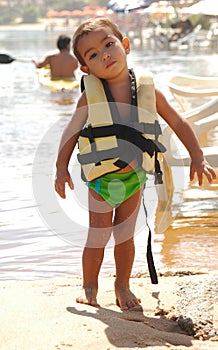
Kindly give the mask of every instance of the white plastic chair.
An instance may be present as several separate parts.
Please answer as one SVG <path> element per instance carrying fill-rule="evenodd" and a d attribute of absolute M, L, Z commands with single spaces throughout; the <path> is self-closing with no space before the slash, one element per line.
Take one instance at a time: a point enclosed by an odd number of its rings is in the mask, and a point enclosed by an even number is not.
<path fill-rule="evenodd" d="M 171 92 L 182 110 L 181 114 L 189 121 L 197 136 L 200 139 L 203 134 L 218 126 L 218 78 L 207 78 L 184 75 L 178 75 L 171 78 L 169 86 Z M 190 166 L 190 157 L 188 152 L 181 142 L 169 126 L 167 124 L 163 129 L 163 143 L 167 149 L 165 156 L 168 168 L 172 166 Z M 160 206 L 161 202 L 157 205 L 155 225 L 157 232 L 164 232 L 170 224 L 172 220 L 171 204 L 172 199 L 167 203 L 167 207 L 162 211 Z M 205 157 L 213 167 L 218 167 L 218 146 L 212 147 L 202 147 L 203 152 Z M 192 104 L 186 100 L 187 97 L 200 99 L 201 105 L 194 108 Z M 171 178 L 172 185 L 173 187 L 173 178 Z"/>
<path fill-rule="evenodd" d="M 188 120 L 201 144 L 201 138 L 209 131 L 217 127 L 218 125 L 218 77 L 216 78 L 194 76 L 190 75 L 179 74 L 172 77 L 169 81 L 168 86 L 175 100 L 182 111 L 180 114 Z M 164 139 L 167 149 L 168 147 L 167 156 L 167 160 L 172 165 L 188 165 L 190 161 L 188 153 L 182 144 L 175 135 L 173 135 L 168 125 L 164 130 Z M 218 147 L 203 147 L 204 154 L 212 166 L 218 167 Z M 198 106 L 193 108 L 193 104 L 198 102 Z"/>
<path fill-rule="evenodd" d="M 167 150 L 165 154 L 166 163 L 165 167 L 168 167 L 169 173 L 171 178 L 169 180 L 169 177 L 165 179 L 173 192 L 174 188 L 174 180 L 170 170 L 173 166 L 177 167 L 180 166 L 184 167 L 190 165 L 190 157 L 188 152 L 176 135 L 167 124 L 163 129 L 163 143 Z M 173 219 L 172 214 L 172 198 L 170 198 L 168 202 L 163 205 L 161 201 L 158 201 L 155 218 L 155 228 L 156 232 L 161 233 L 167 230 Z M 207 119 L 213 109 L 214 105 L 210 106 L 210 102 L 207 107 L 193 109 L 189 114 L 189 118 L 192 119 L 192 124 L 196 133 L 202 134 L 204 130 L 214 125 L 214 121 L 207 121 Z M 205 157 L 211 166 L 218 168 L 218 146 L 212 147 L 202 147 L 203 152 Z M 215 115 L 217 126 L 218 120 L 218 112 Z M 217 98 L 216 105 L 216 111 L 218 111 L 218 100 Z M 199 115 L 202 117 L 203 114 L 205 118 L 199 120 Z"/>
<path fill-rule="evenodd" d="M 184 112 L 193 108 L 193 104 L 198 100 L 202 105 L 202 97 L 204 102 L 207 102 L 209 97 L 210 99 L 213 97 L 218 96 L 218 77 L 213 78 L 211 77 L 205 77 L 197 76 L 182 74 L 178 74 L 171 77 L 168 83 L 169 89 L 173 96 L 175 100 L 178 104 L 182 112 Z"/>
<path fill-rule="evenodd" d="M 189 121 L 197 136 L 200 139 L 202 135 L 209 131 L 209 130 L 218 126 L 218 98 L 215 100 L 211 101 L 183 114 L 188 121 Z M 172 131 L 168 125 L 163 128 L 163 142 L 167 149 L 166 158 L 168 165 L 173 166 L 186 166 L 190 164 L 190 157 L 187 151 L 176 135 Z M 218 146 L 212 146 L 210 147 L 202 147 L 204 155 L 211 165 L 218 168 Z"/>
<path fill-rule="evenodd" d="M 178 138 L 172 131 L 170 127 L 168 125 L 164 128 L 163 133 L 163 142 L 167 150 L 165 154 L 167 163 L 168 163 L 168 166 L 189 166 L 190 164 L 190 157 L 188 152 Z M 216 146 L 212 146 L 208 147 L 202 147 L 203 152 L 206 159 L 207 159 L 211 166 L 216 167 L 218 167 L 218 147 Z"/>

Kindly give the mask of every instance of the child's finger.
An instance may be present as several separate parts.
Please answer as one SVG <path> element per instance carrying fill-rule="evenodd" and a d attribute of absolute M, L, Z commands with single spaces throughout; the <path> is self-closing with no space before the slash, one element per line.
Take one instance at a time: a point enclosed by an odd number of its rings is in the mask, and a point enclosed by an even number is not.
<path fill-rule="evenodd" d="M 216 179 L 217 177 L 217 175 L 215 169 L 211 167 L 208 168 L 208 169 L 212 177 L 212 179 Z"/>
<path fill-rule="evenodd" d="M 202 172 L 199 172 L 197 173 L 199 186 L 201 186 L 203 182 L 203 179 Z"/>
<path fill-rule="evenodd" d="M 72 191 L 74 189 L 74 185 L 71 178 L 67 181 L 70 188 Z"/>
<path fill-rule="evenodd" d="M 189 174 L 190 178 L 190 181 L 193 181 L 194 179 L 195 170 L 193 166 L 191 166 L 190 169 L 190 176 Z"/>
<path fill-rule="evenodd" d="M 215 170 L 211 167 L 206 167 L 203 172 L 207 178 L 208 182 L 211 183 L 212 183 L 213 179 L 216 179 L 216 174 Z"/>
<path fill-rule="evenodd" d="M 56 192 L 60 195 L 60 197 L 64 199 L 66 198 L 65 191 L 65 184 L 63 185 L 56 182 L 55 183 L 55 188 Z"/>

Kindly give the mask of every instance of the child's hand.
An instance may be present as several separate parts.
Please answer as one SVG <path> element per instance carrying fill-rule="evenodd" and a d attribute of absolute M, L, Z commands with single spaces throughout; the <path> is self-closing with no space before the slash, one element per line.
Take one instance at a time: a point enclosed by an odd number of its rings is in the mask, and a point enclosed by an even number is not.
<path fill-rule="evenodd" d="M 209 183 L 212 183 L 213 180 L 216 179 L 216 172 L 213 167 L 210 166 L 206 160 L 206 159 L 203 158 L 202 160 L 192 160 L 190 167 L 190 178 L 191 182 L 194 178 L 195 171 L 196 172 L 198 179 L 199 186 L 201 186 L 203 182 L 203 174 L 206 176 Z"/>
<path fill-rule="evenodd" d="M 64 199 L 66 198 L 65 189 L 65 183 L 68 183 L 69 186 L 72 191 L 74 188 L 74 186 L 72 180 L 68 171 L 69 170 L 57 170 L 55 182 L 55 189 L 58 194 Z"/>

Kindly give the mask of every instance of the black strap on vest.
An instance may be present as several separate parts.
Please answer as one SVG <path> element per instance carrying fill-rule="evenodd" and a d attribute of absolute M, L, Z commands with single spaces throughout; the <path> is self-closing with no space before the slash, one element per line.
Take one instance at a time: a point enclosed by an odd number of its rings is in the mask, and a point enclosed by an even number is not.
<path fill-rule="evenodd" d="M 144 133 L 148 134 L 155 135 L 155 141 L 151 140 L 157 147 L 157 151 L 163 152 L 167 149 L 162 145 L 162 147 L 158 140 L 158 136 L 162 134 L 162 132 L 159 123 L 155 120 L 155 124 L 151 123 L 146 123 L 140 122 L 138 123 L 126 122 L 125 126 L 124 124 L 117 123 L 110 125 L 100 126 L 94 127 L 89 126 L 83 129 L 82 130 L 80 135 L 84 137 L 88 137 L 90 131 L 87 129 L 92 128 L 92 135 L 96 138 L 101 137 L 105 137 L 113 135 L 117 136 L 119 138 L 127 140 L 133 143 L 137 142 L 137 138 L 141 136 L 146 139 L 143 135 Z M 130 138 L 133 137 L 133 139 Z"/>
<path fill-rule="evenodd" d="M 148 224 L 147 217 L 147 210 L 145 205 L 144 194 L 143 192 L 143 205 L 146 217 L 146 223 L 149 231 L 147 245 L 147 261 L 149 273 L 151 280 L 152 284 L 158 284 L 158 279 L 155 266 L 154 263 L 152 251 L 152 233 L 150 228 Z"/>
<path fill-rule="evenodd" d="M 131 162 L 135 157 L 139 156 L 143 152 L 147 152 L 149 155 L 151 157 L 158 152 L 163 152 L 167 149 L 159 142 L 157 138 L 153 141 L 144 137 L 142 132 L 137 130 L 130 125 L 112 124 L 114 125 L 110 125 L 101 127 L 93 127 L 89 126 L 81 131 L 81 136 L 88 138 L 91 145 L 91 152 L 83 154 L 78 154 L 78 160 L 81 164 L 94 163 L 98 163 L 103 160 L 111 158 L 119 158 L 126 161 Z M 97 151 L 96 146 L 96 142 L 97 138 L 107 137 L 112 135 L 116 136 L 118 145 L 118 147 L 115 147 L 108 150 Z M 159 163 L 156 156 L 155 163 Z M 159 172 L 159 168 L 155 170 Z M 125 144 L 122 140 L 127 142 Z M 124 158 L 121 158 L 123 154 Z"/>
<path fill-rule="evenodd" d="M 81 77 L 80 86 L 81 94 L 85 89 L 84 78 L 85 76 L 84 75 Z"/>

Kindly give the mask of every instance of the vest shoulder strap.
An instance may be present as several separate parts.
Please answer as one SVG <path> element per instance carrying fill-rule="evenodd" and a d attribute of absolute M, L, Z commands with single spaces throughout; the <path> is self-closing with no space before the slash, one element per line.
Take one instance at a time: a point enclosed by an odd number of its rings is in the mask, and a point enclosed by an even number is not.
<path fill-rule="evenodd" d="M 86 126 L 89 125 L 97 126 L 102 123 L 102 109 L 104 109 L 104 122 L 107 124 L 113 124 L 113 121 L 110 110 L 106 95 L 103 86 L 102 81 L 94 75 L 90 74 L 91 75 L 84 76 L 84 84 L 86 92 L 88 104 L 88 117 L 86 122 Z M 104 106 L 101 106 L 103 102 Z"/>

